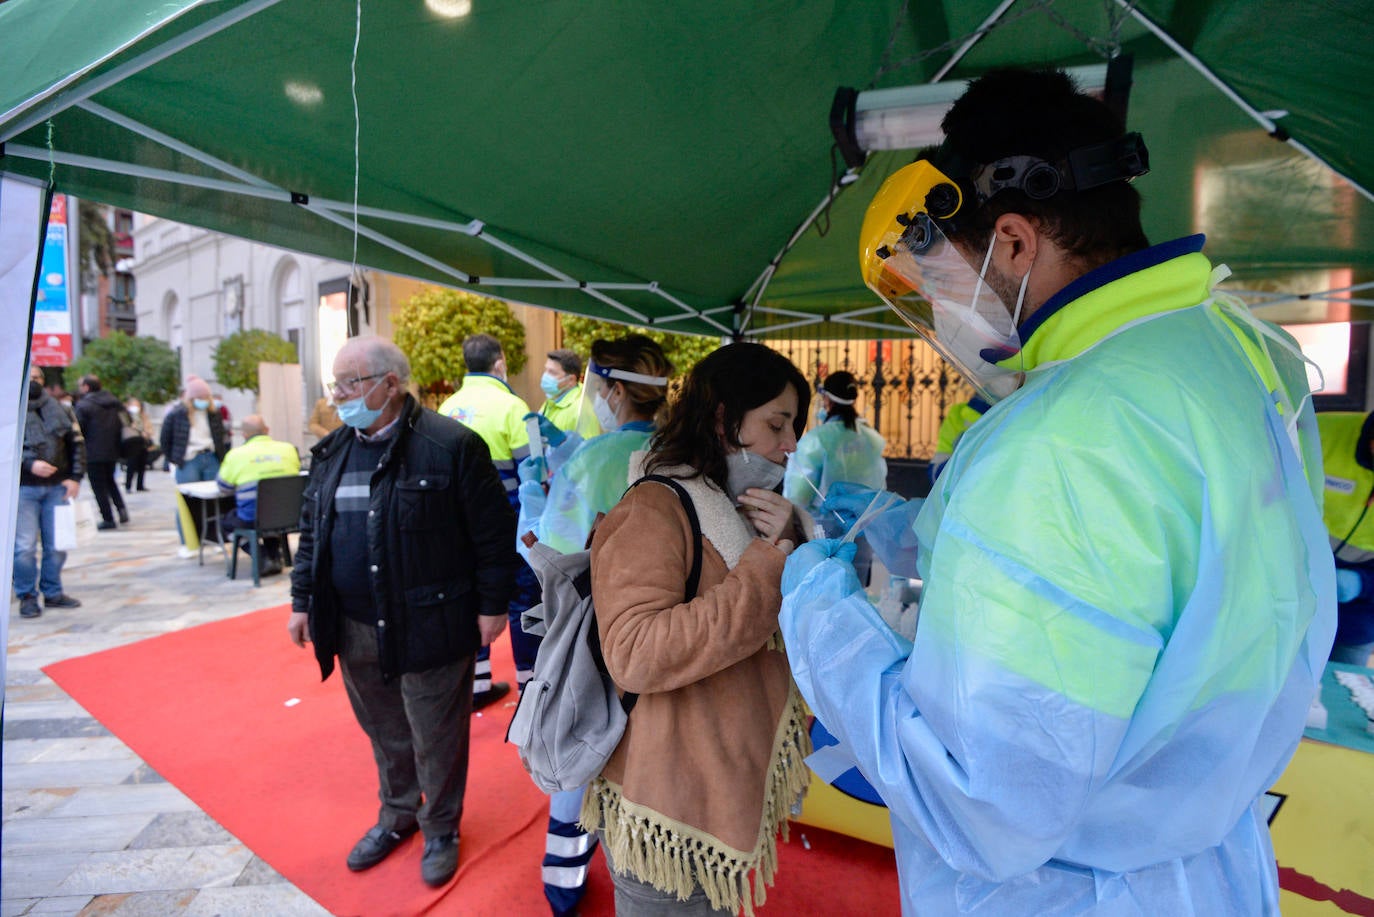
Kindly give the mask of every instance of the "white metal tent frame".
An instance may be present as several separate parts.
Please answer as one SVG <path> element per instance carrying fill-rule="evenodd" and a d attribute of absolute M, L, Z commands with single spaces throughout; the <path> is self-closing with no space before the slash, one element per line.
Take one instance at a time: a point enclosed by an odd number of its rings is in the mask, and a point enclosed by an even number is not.
<path fill-rule="evenodd" d="M 764 296 L 784 257 L 829 207 L 837 194 L 859 176 L 855 168 L 843 173 L 746 290 L 743 303 L 703 309 L 694 308 L 656 282 L 616 282 L 577 279 L 492 234 L 481 219 L 454 222 L 300 194 L 278 186 L 166 134 L 90 100 L 94 95 L 276 4 L 281 0 L 250 0 L 78 86 L 71 85 L 83 74 L 73 74 L 0 117 L 0 121 L 17 117 L 0 137 L 7 156 L 137 177 L 148 180 L 294 204 L 311 213 L 465 285 L 515 291 L 538 288 L 576 290 L 615 310 L 623 323 L 662 327 L 690 319 L 702 321 L 726 336 L 748 335 L 755 316 L 783 319 L 751 333 L 768 334 L 822 324 L 850 327 L 874 337 L 895 337 L 895 326 L 867 318 L 887 312 L 882 304 L 825 316 L 762 304 Z M 13 137 L 74 106 L 224 174 L 220 180 L 9 142 Z M 547 275 L 548 279 L 477 276 L 448 264 L 358 221 L 360 217 L 462 234 L 477 239 Z M 1270 134 L 1339 176 L 1372 202 L 1374 194 L 1337 170 L 1304 145 L 1289 136 L 1274 122 L 1283 112 L 1261 112 L 1135 6 L 1136 0 L 1114 0 L 1124 17 L 1133 17 Z M 1270 307 L 1293 302 L 1317 301 L 1360 306 L 1374 305 L 1374 300 L 1352 297 L 1374 283 L 1326 290 L 1283 294 L 1241 290 L 1233 291 L 1257 306 Z M 954 49 L 930 82 L 937 83 L 987 34 L 1001 25 L 1017 0 L 1002 0 L 973 33 L 923 53 L 923 57 Z M 671 305 L 677 313 L 651 317 L 616 299 L 615 292 L 648 293 Z M 719 320 L 731 312 L 736 316 L 732 327 Z M 1049 2 L 1031 5 L 1021 15 L 1048 6 Z M 96 60 L 83 73 L 104 62 Z"/>

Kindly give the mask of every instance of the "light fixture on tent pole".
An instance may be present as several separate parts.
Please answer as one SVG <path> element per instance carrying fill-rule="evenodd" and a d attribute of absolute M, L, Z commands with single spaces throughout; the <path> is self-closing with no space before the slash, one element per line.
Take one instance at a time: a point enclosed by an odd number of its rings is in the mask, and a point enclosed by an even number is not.
<path fill-rule="evenodd" d="M 939 124 L 952 103 L 963 94 L 969 83 L 960 80 L 863 91 L 841 86 L 836 92 L 830 115 L 830 124 L 837 146 L 849 168 L 856 169 L 862 165 L 871 150 L 914 150 L 940 143 L 944 137 Z M 1101 96 L 1107 84 L 1108 63 L 1066 69 L 1083 92 Z"/>

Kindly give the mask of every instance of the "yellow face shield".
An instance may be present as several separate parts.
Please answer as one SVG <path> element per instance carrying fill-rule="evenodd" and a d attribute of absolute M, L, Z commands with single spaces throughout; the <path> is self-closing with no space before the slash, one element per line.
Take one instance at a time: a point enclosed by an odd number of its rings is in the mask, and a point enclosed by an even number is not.
<path fill-rule="evenodd" d="M 920 160 L 891 175 L 877 193 L 866 214 L 861 235 L 860 262 L 866 284 L 931 345 L 990 402 L 1006 396 L 1020 384 L 1021 373 L 996 365 L 1020 352 L 1021 344 L 1011 312 L 985 281 L 992 248 L 990 244 L 977 270 L 944 234 L 937 221 L 953 218 L 965 204 L 960 186 L 927 160 Z"/>

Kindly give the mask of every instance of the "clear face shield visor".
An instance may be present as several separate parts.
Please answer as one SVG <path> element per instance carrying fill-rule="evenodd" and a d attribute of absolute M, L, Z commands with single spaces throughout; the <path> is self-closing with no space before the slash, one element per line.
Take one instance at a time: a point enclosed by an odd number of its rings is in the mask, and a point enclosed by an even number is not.
<path fill-rule="evenodd" d="M 931 207 L 941 219 L 953 216 L 963 202 L 956 184 L 924 159 L 893 174 L 875 197 L 864 222 L 861 258 L 866 284 L 991 403 L 1009 395 L 1023 380 L 1016 357 L 1022 346 L 1011 311 L 985 280 L 992 250 L 990 243 L 977 266 L 969 264 L 932 218 Z"/>
<path fill-rule="evenodd" d="M 576 430 L 584 439 L 620 428 L 620 422 L 615 419 L 611 401 L 617 409 L 621 407 L 620 401 L 613 396 L 612 390 L 616 382 L 638 383 L 666 388 L 669 380 L 665 377 L 648 375 L 600 365 L 593 360 L 588 363 L 584 380 Z"/>

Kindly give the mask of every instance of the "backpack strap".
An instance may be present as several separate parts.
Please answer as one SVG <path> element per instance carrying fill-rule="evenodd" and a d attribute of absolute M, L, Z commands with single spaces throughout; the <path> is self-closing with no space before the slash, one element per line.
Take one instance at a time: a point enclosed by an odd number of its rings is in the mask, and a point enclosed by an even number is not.
<path fill-rule="evenodd" d="M 694 546 L 693 561 L 686 583 L 685 597 L 689 601 L 697 594 L 702 568 L 702 544 L 703 534 L 693 500 L 687 492 L 675 479 L 661 475 L 651 474 L 640 478 L 631 487 L 636 486 L 645 481 L 653 481 L 670 487 L 677 493 L 689 521 L 693 536 Z"/>
<path fill-rule="evenodd" d="M 685 589 L 685 598 L 688 602 L 695 597 L 699 587 L 702 565 L 703 536 L 699 520 L 692 498 L 682 486 L 675 480 L 666 476 L 650 474 L 642 477 L 629 486 L 627 491 L 646 481 L 652 481 L 672 488 L 678 495 L 689 521 L 693 536 L 693 559 Z M 626 692 L 621 699 L 622 708 L 628 716 L 637 702 L 639 694 Z M 598 639 L 597 644 L 598 656 L 600 648 Z M 595 628 L 592 635 L 597 636 Z"/>

